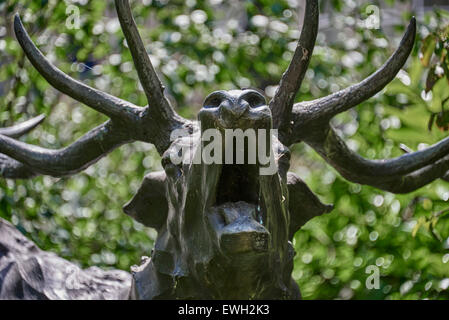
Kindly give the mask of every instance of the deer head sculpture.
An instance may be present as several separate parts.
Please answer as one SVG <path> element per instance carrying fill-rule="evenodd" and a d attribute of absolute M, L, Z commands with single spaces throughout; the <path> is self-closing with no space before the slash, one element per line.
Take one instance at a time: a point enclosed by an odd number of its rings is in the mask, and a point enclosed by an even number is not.
<path fill-rule="evenodd" d="M 297 230 L 310 219 L 331 210 L 331 206 L 322 204 L 296 174 L 289 172 L 289 145 L 302 142 L 308 144 L 344 177 L 352 182 L 369 185 L 395 193 L 409 192 L 445 175 L 449 168 L 449 137 L 426 149 L 386 160 L 367 160 L 350 150 L 329 124 L 332 117 L 353 107 L 379 92 L 394 78 L 406 61 L 413 47 L 417 23 L 412 19 L 398 48 L 380 69 L 361 82 L 325 97 L 310 101 L 295 103 L 295 97 L 306 72 L 313 50 L 318 30 L 318 0 L 307 0 L 303 29 L 291 62 L 281 79 L 276 93 L 268 104 L 260 93 L 254 90 L 217 91 L 207 97 L 196 121 L 185 120 L 175 112 L 164 94 L 164 88 L 157 76 L 140 37 L 127 0 L 115 0 L 116 9 L 141 83 L 148 100 L 148 106 L 140 107 L 90 87 L 66 75 L 49 62 L 31 41 L 17 14 L 13 23 L 17 39 L 31 63 L 52 86 L 78 101 L 108 116 L 109 120 L 67 147 L 59 150 L 49 150 L 18 141 L 13 138 L 30 130 L 44 119 L 40 116 L 14 127 L 0 129 L 0 167 L 3 177 L 15 179 L 30 178 L 37 175 L 66 176 L 82 171 L 112 150 L 132 141 L 141 141 L 154 144 L 162 158 L 164 172 L 150 172 L 132 200 L 124 207 L 124 211 L 138 221 L 157 230 L 158 236 L 151 257 L 144 259 L 142 264 L 133 268 L 134 280 L 132 298 L 146 299 L 167 298 L 269 298 L 292 299 L 300 297 L 298 287 L 291 277 L 294 251 L 290 241 Z M 261 163 L 220 164 L 191 161 L 207 143 L 202 134 L 212 128 L 222 132 L 228 129 L 277 129 L 278 137 L 257 137 L 255 144 L 266 147 L 274 156 L 276 170 L 269 174 L 260 175 Z M 181 163 L 172 163 L 173 156 L 178 156 L 180 150 L 184 150 Z M 172 140 L 174 131 L 181 131 L 185 134 Z"/>

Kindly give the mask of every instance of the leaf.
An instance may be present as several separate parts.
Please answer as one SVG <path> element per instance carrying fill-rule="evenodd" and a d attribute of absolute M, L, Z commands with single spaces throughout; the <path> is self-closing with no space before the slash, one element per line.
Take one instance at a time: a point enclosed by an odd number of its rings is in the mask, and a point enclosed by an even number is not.
<path fill-rule="evenodd" d="M 441 103 L 442 104 L 442 108 L 444 108 L 445 103 L 449 101 L 449 97 L 445 98 Z"/>
<path fill-rule="evenodd" d="M 429 231 L 430 227 L 430 223 L 432 222 L 428 221 L 424 223 L 423 226 L 426 231 Z"/>
<path fill-rule="evenodd" d="M 432 113 L 429 119 L 428 126 L 428 130 L 430 131 L 432 130 L 433 122 L 434 124 L 436 114 L 434 113 Z"/>
<path fill-rule="evenodd" d="M 433 65 L 429 70 L 427 75 L 426 82 L 426 87 L 425 92 L 427 93 L 432 90 L 433 87 L 437 81 L 440 77 L 437 75 L 435 71 L 436 71 L 437 65 Z"/>
<path fill-rule="evenodd" d="M 416 224 L 412 230 L 412 237 L 415 237 L 420 227 L 420 223 L 419 222 L 417 223 Z"/>
<path fill-rule="evenodd" d="M 421 227 L 425 225 L 426 221 L 425 217 L 420 217 L 417 221 L 417 222 L 412 231 L 412 236 L 415 237 L 418 231 Z"/>
<path fill-rule="evenodd" d="M 421 50 L 421 54 L 420 58 L 421 62 L 424 67 L 428 67 L 431 58 L 435 49 L 436 44 L 436 40 L 434 35 L 432 34 L 428 36 L 423 40 L 423 44 Z"/>
<path fill-rule="evenodd" d="M 440 130 L 447 131 L 449 128 L 449 112 L 445 111 L 441 111 L 443 112 L 438 113 L 436 120 L 436 124 Z"/>
<path fill-rule="evenodd" d="M 447 41 L 449 36 L 449 25 L 445 26 L 447 27 L 441 29 L 439 32 L 439 38 L 443 41 Z"/>
<path fill-rule="evenodd" d="M 435 227 L 438 221 L 438 217 L 432 217 L 430 221 L 431 221 L 431 224 L 432 228 L 436 228 Z"/>
<path fill-rule="evenodd" d="M 445 48 L 444 47 L 441 51 L 440 57 L 440 61 L 443 65 L 445 60 L 445 59 L 447 55 L 447 49 Z"/>
<path fill-rule="evenodd" d="M 446 42 L 446 47 L 442 50 L 440 60 L 440 65 L 444 71 L 444 73 L 447 79 L 449 80 L 449 41 L 447 44 Z"/>

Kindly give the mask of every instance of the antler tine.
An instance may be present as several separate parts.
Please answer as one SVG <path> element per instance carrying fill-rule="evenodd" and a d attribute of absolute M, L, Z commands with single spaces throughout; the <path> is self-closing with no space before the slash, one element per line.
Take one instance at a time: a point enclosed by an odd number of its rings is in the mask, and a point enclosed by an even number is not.
<path fill-rule="evenodd" d="M 110 117 L 110 120 L 90 131 L 82 137 L 67 147 L 57 150 L 53 150 L 27 144 L 13 139 L 30 130 L 43 120 L 43 115 L 10 128 L 0 129 L 0 154 L 0 175 L 9 178 L 25 178 L 40 174 L 44 174 L 57 177 L 73 174 L 83 170 L 114 149 L 126 143 L 138 140 L 153 143 L 161 155 L 166 150 L 170 140 L 170 131 L 181 126 L 191 126 L 191 122 L 180 117 L 172 110 L 168 101 L 163 95 L 163 88 L 154 71 L 135 27 L 127 1 L 116 1 L 122 25 L 133 55 L 141 79 L 148 95 L 154 99 L 154 108 L 140 108 L 130 103 L 90 87 L 70 77 L 51 64 L 34 45 L 24 28 L 17 13 L 14 20 L 14 28 L 17 38 L 25 53 L 33 65 L 53 87 L 75 99 Z M 142 126 L 142 120 L 149 122 Z"/>
<path fill-rule="evenodd" d="M 445 173 L 449 170 L 449 137 L 439 142 L 424 150 L 408 153 L 396 158 L 381 160 L 369 160 L 362 157 L 349 149 L 345 143 L 335 132 L 330 126 L 327 126 L 322 134 L 311 139 L 304 140 L 308 144 L 316 151 L 330 164 L 347 179 L 353 182 L 370 185 L 392 192 L 402 193 L 411 191 L 420 187 L 438 178 L 443 177 Z"/>
<path fill-rule="evenodd" d="M 60 91 L 98 111 L 112 118 L 117 118 L 135 121 L 143 109 L 135 106 L 130 103 L 88 86 L 70 77 L 57 68 L 48 61 L 34 44 L 25 30 L 18 14 L 14 16 L 14 28 L 17 39 L 31 63 L 48 82 L 54 87 Z"/>
<path fill-rule="evenodd" d="M 147 108 L 139 108 L 125 101 L 92 88 L 68 76 L 51 64 L 34 45 L 24 28 L 17 13 L 14 20 L 14 28 L 17 38 L 25 53 L 33 65 L 52 86 L 75 99 L 110 117 L 110 120 L 90 131 L 82 137 L 67 147 L 57 150 L 50 150 L 18 141 L 12 138 L 20 136 L 33 128 L 43 120 L 45 116 L 39 116 L 12 127 L 0 129 L 0 169 L 0 173 L 3 177 L 16 179 L 29 178 L 39 174 L 45 174 L 58 177 L 75 173 L 81 171 L 101 158 L 114 149 L 125 143 L 145 138 L 141 136 L 142 129 L 129 130 L 131 126 L 134 128 Z"/>
<path fill-rule="evenodd" d="M 151 115 L 151 119 L 156 119 L 156 121 L 172 121 L 177 119 L 181 122 L 184 122 L 175 112 L 164 94 L 164 88 L 153 67 L 148 54 L 145 48 L 134 20 L 128 0 L 115 0 L 116 9 L 122 29 L 131 52 L 134 63 L 141 83 L 148 100 L 150 107 L 148 111 Z"/>
<path fill-rule="evenodd" d="M 341 175 L 350 181 L 357 183 L 368 185 L 390 192 L 398 194 L 402 194 L 411 192 L 423 187 L 439 178 L 443 179 L 447 181 L 447 174 L 449 171 L 449 156 L 447 156 L 442 158 L 434 163 L 421 168 L 420 169 L 404 175 L 391 177 L 381 176 L 376 179 L 375 177 L 369 177 L 349 175 L 340 171 Z"/>
<path fill-rule="evenodd" d="M 125 143 L 132 141 L 126 128 L 115 124 L 110 120 L 93 129 L 71 145 L 62 149 L 56 150 L 47 149 L 33 145 L 30 145 L 5 136 L 0 135 L 0 152 L 20 162 L 28 167 L 34 172 L 58 177 L 73 174 L 81 171 L 89 166 L 114 149 Z M 15 163 L 9 166 L 10 171 Z"/>
<path fill-rule="evenodd" d="M 403 176 L 398 179 L 392 179 L 384 181 L 378 185 L 378 188 L 391 192 L 400 194 L 407 193 L 414 191 L 430 183 L 439 178 L 443 179 L 447 181 L 447 173 L 449 170 L 449 157 L 447 156 L 432 164 L 424 167 L 409 174 Z"/>
<path fill-rule="evenodd" d="M 33 177 L 37 175 L 37 173 L 27 166 L 5 155 L 0 154 L 0 176 L 11 179 L 28 179 Z"/>
<path fill-rule="evenodd" d="M 13 138 L 17 138 L 25 134 L 33 129 L 41 123 L 45 119 L 45 115 L 41 114 L 41 115 L 35 117 L 18 124 L 10 127 L 0 128 L 0 135 L 8 136 L 9 137 Z"/>
<path fill-rule="evenodd" d="M 319 19 L 319 6 L 317 0 L 307 0 L 304 16 L 304 22 L 299 40 L 293 57 L 287 69 L 284 73 L 281 79 L 277 90 L 269 105 L 273 116 L 273 128 L 281 128 L 283 124 L 289 124 L 291 112 L 296 94 L 300 87 L 308 67 L 309 63 L 314 47 L 318 31 Z"/>
<path fill-rule="evenodd" d="M 298 142 L 305 131 L 304 128 L 310 125 L 326 123 L 334 116 L 349 109 L 371 97 L 384 88 L 396 75 L 405 63 L 413 47 L 416 33 L 416 19 L 412 18 L 405 34 L 402 39 L 398 48 L 394 53 L 380 69 L 364 80 L 359 83 L 337 92 L 328 96 L 311 101 L 307 101 L 295 104 L 293 108 L 293 122 L 290 143 Z"/>
<path fill-rule="evenodd" d="M 3 154 L 0 154 L 0 176 L 3 176 L 4 178 L 17 179 L 28 179 L 33 177 L 37 175 L 36 172 L 26 165 L 18 161 Z M 43 114 L 25 121 L 16 125 L 10 127 L 0 128 L 0 137 L 1 135 L 13 138 L 17 138 L 25 134 L 33 129 L 38 125 L 46 118 Z"/>

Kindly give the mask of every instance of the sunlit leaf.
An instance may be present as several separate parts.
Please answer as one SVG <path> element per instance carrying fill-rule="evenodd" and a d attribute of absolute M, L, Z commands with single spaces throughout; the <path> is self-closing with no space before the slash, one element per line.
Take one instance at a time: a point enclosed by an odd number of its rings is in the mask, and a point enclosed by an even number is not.
<path fill-rule="evenodd" d="M 423 41 L 423 43 L 421 49 L 421 53 L 420 58 L 421 62 L 424 67 L 428 67 L 429 65 L 430 60 L 434 52 L 434 51 L 436 44 L 436 40 L 435 36 L 432 34 L 426 37 Z"/>

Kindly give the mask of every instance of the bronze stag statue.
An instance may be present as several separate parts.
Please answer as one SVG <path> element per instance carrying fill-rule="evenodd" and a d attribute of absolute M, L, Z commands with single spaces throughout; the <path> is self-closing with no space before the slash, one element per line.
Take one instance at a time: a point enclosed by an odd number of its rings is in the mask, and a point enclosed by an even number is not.
<path fill-rule="evenodd" d="M 141 141 L 154 144 L 162 158 L 164 171 L 148 173 L 134 198 L 124 207 L 124 211 L 136 220 L 157 230 L 158 236 L 150 257 L 143 257 L 140 265 L 132 268 L 131 275 L 122 271 L 102 271 L 97 268 L 82 270 L 54 255 L 40 250 L 5 221 L 0 221 L 0 298 L 77 299 L 300 299 L 299 288 L 291 276 L 295 253 L 291 241 L 296 231 L 311 218 L 331 211 L 333 206 L 322 204 L 299 177 L 289 171 L 290 145 L 306 142 L 347 180 L 372 186 L 395 193 L 410 192 L 444 176 L 449 169 L 449 138 L 423 150 L 386 160 L 368 160 L 351 151 L 330 125 L 332 117 L 353 107 L 379 92 L 394 78 L 406 61 L 413 47 L 417 23 L 412 19 L 398 48 L 381 68 L 363 81 L 323 98 L 295 103 L 295 97 L 306 72 L 313 50 L 318 30 L 319 13 L 318 0 L 307 0 L 303 30 L 291 62 L 281 79 L 276 93 L 268 104 L 258 91 L 249 89 L 213 92 L 207 97 L 196 121 L 184 119 L 176 113 L 164 95 L 164 88 L 153 67 L 140 37 L 127 0 L 115 0 L 118 17 L 148 102 L 147 106 L 141 107 L 88 86 L 66 75 L 47 60 L 32 42 L 16 14 L 14 28 L 17 39 L 31 63 L 50 84 L 61 92 L 109 117 L 108 121 L 89 132 L 71 145 L 58 150 L 49 150 L 14 140 L 43 121 L 42 115 L 13 127 L 0 129 L 0 172 L 3 177 L 11 179 L 27 179 L 38 175 L 67 176 L 82 171 L 116 148 L 126 143 Z M 265 145 L 273 156 L 276 170 L 269 174 L 259 174 L 264 163 L 219 164 L 191 161 L 199 150 L 208 144 L 201 134 L 211 128 L 222 132 L 228 129 L 277 129 L 277 136 L 258 137 L 257 145 Z M 172 162 L 180 150 L 184 151 L 180 163 Z M 183 131 L 184 135 L 173 138 L 174 131 Z"/>

